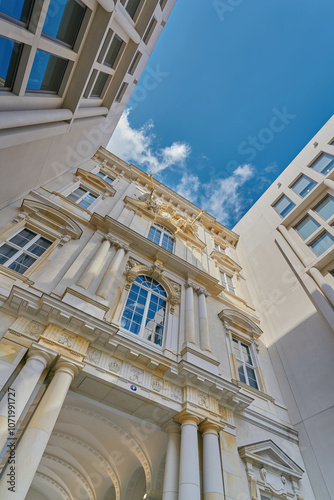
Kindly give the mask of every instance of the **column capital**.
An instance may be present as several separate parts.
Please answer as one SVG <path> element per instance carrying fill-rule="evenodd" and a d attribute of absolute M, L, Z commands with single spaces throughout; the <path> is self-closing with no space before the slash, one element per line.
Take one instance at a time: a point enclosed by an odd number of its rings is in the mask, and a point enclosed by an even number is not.
<path fill-rule="evenodd" d="M 67 374 L 71 375 L 72 379 L 79 373 L 84 366 L 84 364 L 82 363 L 77 362 L 65 356 L 61 355 L 58 359 L 55 368 L 55 373 L 60 372 L 69 373 Z"/>
<path fill-rule="evenodd" d="M 214 420 L 209 418 L 205 418 L 205 420 L 200 424 L 199 429 L 202 434 L 209 433 L 213 433 L 218 435 L 219 432 L 224 429 L 225 425 L 218 422 Z"/>
<path fill-rule="evenodd" d="M 26 356 L 27 356 L 27 360 L 35 360 L 39 361 L 43 364 L 45 368 L 50 365 L 55 358 L 56 358 L 57 354 L 56 352 L 43 346 L 40 344 L 34 342 L 29 349 Z"/>
<path fill-rule="evenodd" d="M 109 241 L 110 245 L 115 246 L 117 250 L 118 249 L 122 249 L 126 252 L 127 252 L 131 249 L 130 248 L 129 244 L 126 243 L 121 241 L 116 238 L 110 233 L 109 233 L 104 236 L 104 240 Z"/>
<path fill-rule="evenodd" d="M 181 424 L 191 423 L 196 425 L 197 426 L 203 419 L 204 418 L 193 413 L 186 409 L 183 409 L 179 414 L 174 417 L 175 422 L 177 422 Z"/>
<path fill-rule="evenodd" d="M 170 420 L 161 427 L 161 429 L 169 434 L 174 434 L 172 433 L 179 434 L 181 433 L 181 428 L 180 424 L 173 420 Z"/>
<path fill-rule="evenodd" d="M 205 289 L 201 287 L 197 287 L 196 291 L 198 295 L 204 295 L 205 297 L 209 297 L 210 295 L 210 293 Z"/>
<path fill-rule="evenodd" d="M 196 292 L 197 292 L 199 288 L 200 287 L 193 282 L 188 280 L 187 280 L 185 284 L 186 289 L 187 288 L 191 288 Z"/>

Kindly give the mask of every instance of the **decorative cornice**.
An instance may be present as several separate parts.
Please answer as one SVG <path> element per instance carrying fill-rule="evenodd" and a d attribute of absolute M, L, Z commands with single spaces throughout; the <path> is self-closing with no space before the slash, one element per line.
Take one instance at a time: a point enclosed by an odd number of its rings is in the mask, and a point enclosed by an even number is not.
<path fill-rule="evenodd" d="M 218 315 L 225 327 L 228 326 L 228 329 L 232 329 L 238 331 L 242 334 L 245 333 L 249 336 L 258 339 L 262 335 L 262 331 L 247 315 L 240 312 L 235 309 L 223 309 Z"/>

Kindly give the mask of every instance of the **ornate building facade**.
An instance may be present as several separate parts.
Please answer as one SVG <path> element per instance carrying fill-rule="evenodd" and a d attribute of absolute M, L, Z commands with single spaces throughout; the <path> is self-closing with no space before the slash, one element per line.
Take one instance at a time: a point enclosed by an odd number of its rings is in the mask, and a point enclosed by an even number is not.
<path fill-rule="evenodd" d="M 29 193 L 26 197 L 1 210 L 0 271 L 1 328 L 0 357 L 2 396 L 0 404 L 0 424 L 1 460 L 0 499 L 31 500 L 315 500 L 300 448 L 298 434 L 291 422 L 268 350 L 263 340 L 265 334 L 238 256 L 239 235 L 220 224 L 211 216 L 142 171 L 100 148 L 93 158 Z"/>

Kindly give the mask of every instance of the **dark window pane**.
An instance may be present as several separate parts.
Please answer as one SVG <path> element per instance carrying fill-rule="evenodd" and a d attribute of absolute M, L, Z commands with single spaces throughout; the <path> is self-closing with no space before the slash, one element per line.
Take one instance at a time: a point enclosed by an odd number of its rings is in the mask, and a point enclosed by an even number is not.
<path fill-rule="evenodd" d="M 13 256 L 19 250 L 17 250 L 11 246 L 6 243 L 0 247 L 0 264 L 3 264 Z"/>
<path fill-rule="evenodd" d="M 59 2 L 59 0 L 51 0 L 49 6 L 42 32 L 57 39 L 72 47 L 73 47 L 85 13 L 85 7 L 75 0 L 70 0 Z"/>
<path fill-rule="evenodd" d="M 120 52 L 124 42 L 116 35 L 114 35 L 114 37 L 112 41 L 108 52 L 105 58 L 104 64 L 108 65 L 109 66 L 114 69 L 114 66 L 115 68 L 117 62 L 117 58 Z"/>
<path fill-rule="evenodd" d="M 334 243 L 334 239 L 332 235 L 331 235 L 327 232 L 326 232 L 320 236 L 315 242 L 310 245 L 314 252 L 319 256 L 331 247 Z"/>
<path fill-rule="evenodd" d="M 29 252 L 30 252 L 38 256 L 42 255 L 45 251 L 48 247 L 49 248 L 52 243 L 49 241 L 42 237 L 40 238 L 28 248 Z"/>
<path fill-rule="evenodd" d="M 22 45 L 6 38 L 0 37 L 0 87 L 11 89 L 13 84 L 18 62 L 19 57 L 21 50 Z"/>
<path fill-rule="evenodd" d="M 139 63 L 140 59 L 142 55 L 138 50 L 129 68 L 128 73 L 131 75 L 133 75 Z"/>
<path fill-rule="evenodd" d="M 1 12 L 25 24 L 27 24 L 30 16 L 33 0 L 0 0 L 0 12 Z"/>
<path fill-rule="evenodd" d="M 240 363 L 238 363 L 238 370 L 239 378 L 241 382 L 246 383 L 246 380 L 244 372 L 244 368 L 242 364 Z"/>
<path fill-rule="evenodd" d="M 36 235 L 37 234 L 33 232 L 28 229 L 24 229 L 10 239 L 9 241 L 17 245 L 18 246 L 22 247 L 28 244 L 30 240 L 32 240 Z"/>
<path fill-rule="evenodd" d="M 132 19 L 135 15 L 137 10 L 140 3 L 140 0 L 128 0 L 126 7 L 127 12 L 128 12 Z"/>
<path fill-rule="evenodd" d="M 15 262 L 8 266 L 11 269 L 21 274 L 22 274 L 37 260 L 34 258 L 24 253 L 18 257 Z"/>
<path fill-rule="evenodd" d="M 102 93 L 108 78 L 108 74 L 101 72 L 100 72 L 96 80 L 93 88 L 91 94 L 92 97 L 99 97 Z"/>
<path fill-rule="evenodd" d="M 60 86 L 68 63 L 68 60 L 55 56 L 37 49 L 27 86 L 27 90 L 39 90 L 51 92 L 58 92 Z"/>

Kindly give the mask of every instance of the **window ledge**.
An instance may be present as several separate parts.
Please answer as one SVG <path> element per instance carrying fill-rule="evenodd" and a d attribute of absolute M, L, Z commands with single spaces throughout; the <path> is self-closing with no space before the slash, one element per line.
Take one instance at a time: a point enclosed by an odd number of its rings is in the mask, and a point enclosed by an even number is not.
<path fill-rule="evenodd" d="M 17 272 L 2 265 L 0 265 L 0 274 L 3 274 L 7 276 L 16 280 L 19 280 L 31 286 L 34 285 L 34 281 L 31 280 L 26 276 Z"/>
<path fill-rule="evenodd" d="M 240 381 L 241 380 L 232 379 L 232 383 L 233 383 L 240 387 L 240 388 L 250 392 L 254 395 L 260 398 L 265 400 L 269 400 L 270 402 L 275 403 L 275 399 L 271 396 L 265 393 L 258 389 L 256 389 Z"/>
<path fill-rule="evenodd" d="M 138 344 L 149 348 L 157 353 L 162 354 L 162 346 L 158 346 L 158 345 L 135 334 L 123 329 L 124 328 L 119 328 L 119 329 L 118 333 L 124 337 L 132 341 L 133 342 Z"/>

